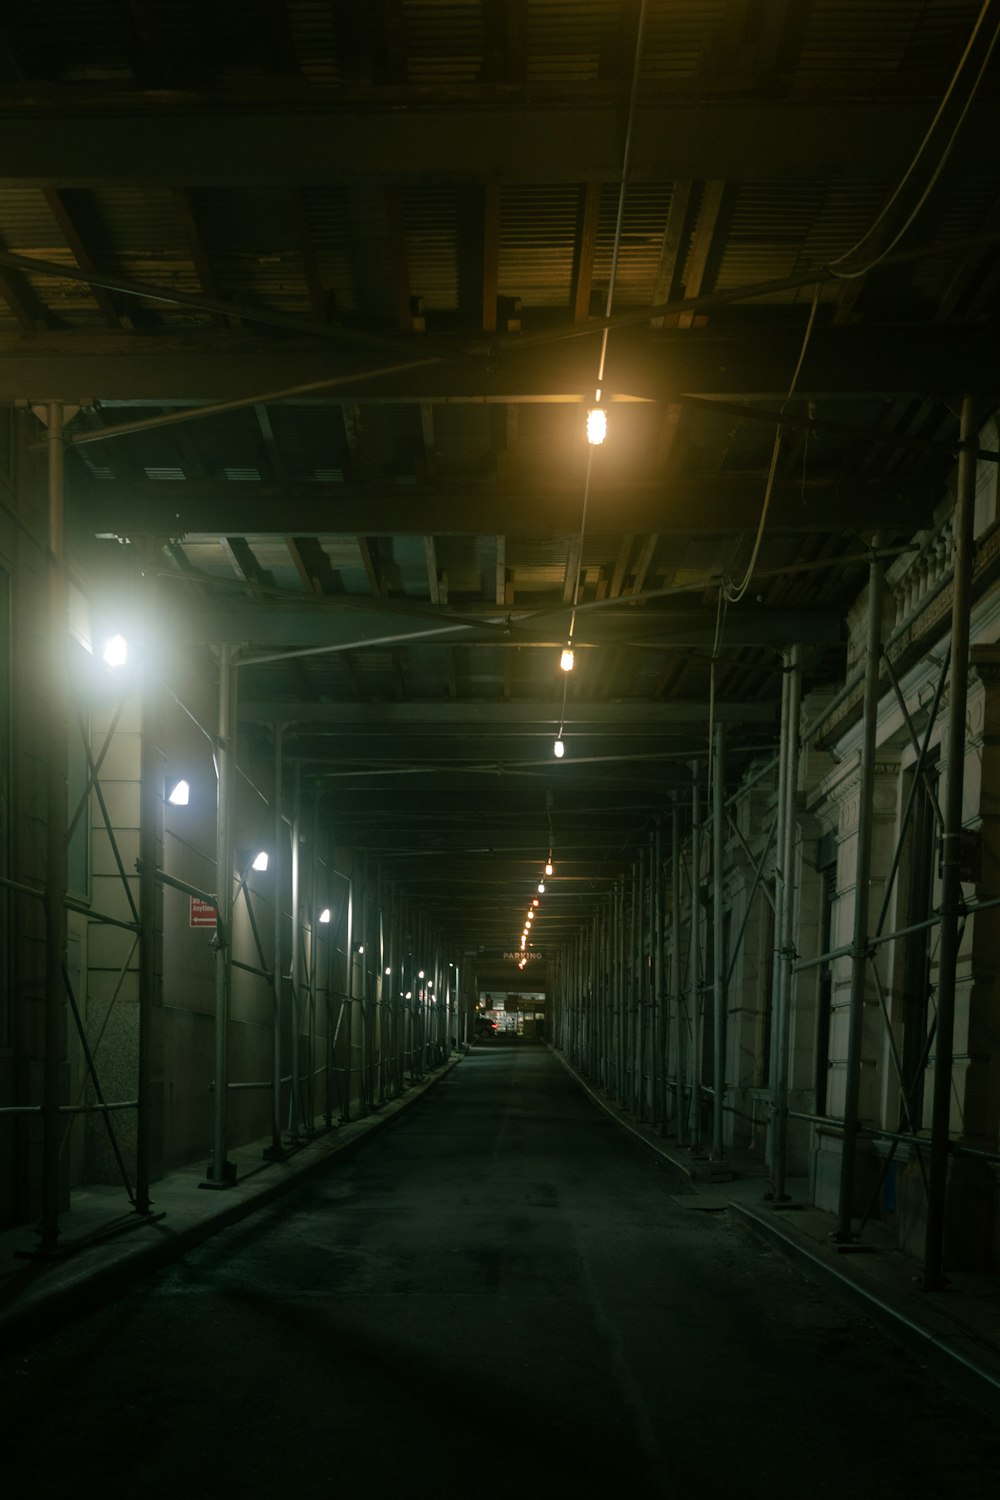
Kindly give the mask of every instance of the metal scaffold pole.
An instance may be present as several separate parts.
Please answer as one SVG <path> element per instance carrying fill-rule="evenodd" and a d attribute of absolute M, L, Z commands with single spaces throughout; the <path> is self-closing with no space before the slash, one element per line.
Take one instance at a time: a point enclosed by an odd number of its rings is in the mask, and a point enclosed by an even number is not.
<path fill-rule="evenodd" d="M 873 821 L 872 798 L 874 782 L 881 643 L 882 571 L 874 551 L 870 562 L 867 611 L 866 666 L 863 699 L 862 740 L 859 777 L 859 806 L 855 871 L 855 898 L 848 1043 L 847 1050 L 842 1157 L 836 1238 L 844 1242 L 851 1240 L 859 1121 L 861 1067 L 864 1033 L 864 1011 L 869 941 L 869 895 Z"/>
<path fill-rule="evenodd" d="M 232 952 L 233 886 L 233 801 L 235 777 L 235 733 L 237 709 L 237 669 L 232 660 L 232 645 L 224 644 L 219 647 L 219 700 L 218 704 L 216 857 L 217 917 L 215 970 L 215 1087 L 213 1109 L 213 1150 L 207 1176 L 209 1184 L 216 1187 L 227 1185 L 235 1179 L 235 1166 L 227 1160 L 228 1086 L 228 1031 Z"/>
<path fill-rule="evenodd" d="M 666 1080 L 668 1057 L 666 1003 L 663 984 L 663 949 L 664 945 L 663 898 L 662 817 L 657 816 L 654 837 L 654 878 L 653 882 L 654 904 L 654 1015 L 656 1023 L 656 1040 L 654 1046 L 654 1119 L 662 1134 L 666 1129 Z"/>
<path fill-rule="evenodd" d="M 49 402 L 47 409 L 48 498 L 49 530 L 49 672 L 45 928 L 46 948 L 43 1074 L 43 1147 L 42 1194 L 39 1249 L 42 1254 L 55 1253 L 59 1235 L 60 1165 L 62 1141 L 61 1099 L 63 1083 L 66 1005 L 63 973 L 66 950 L 66 833 L 68 813 L 67 774 L 67 590 L 64 543 L 64 481 L 63 410 L 60 402 Z"/>
<path fill-rule="evenodd" d="M 691 761 L 692 781 L 691 909 L 689 971 L 689 1010 L 692 1028 L 691 1063 L 691 1091 L 689 1121 L 690 1143 L 696 1146 L 701 1143 L 701 1089 L 700 1000 L 700 861 L 701 815 L 699 793 L 699 767 L 697 761 Z"/>
<path fill-rule="evenodd" d="M 152 665 L 152 631 L 155 614 L 157 585 L 154 548 L 147 548 L 143 578 L 143 629 L 140 700 L 140 774 L 139 887 L 140 936 L 139 947 L 136 1176 L 135 1211 L 146 1216 L 150 1211 L 150 1184 L 152 1172 L 154 1016 L 159 1002 L 159 979 L 161 964 L 160 888 L 157 881 L 157 868 L 160 860 L 162 801 L 162 763 L 159 745 L 156 675 Z"/>
<path fill-rule="evenodd" d="M 794 889 L 793 869 L 796 823 L 795 819 L 801 692 L 800 648 L 796 644 L 786 655 L 784 671 L 787 697 L 787 711 L 783 716 L 785 771 L 781 845 L 779 855 L 783 875 L 777 948 L 778 1002 L 774 1018 L 776 1034 L 776 1075 L 773 1095 L 775 1108 L 772 1162 L 773 1201 L 778 1204 L 788 1201 L 786 1192 L 792 967 L 794 952 Z"/>
<path fill-rule="evenodd" d="M 780 1106 L 778 1077 L 777 1042 L 778 1029 L 776 1021 L 780 1013 L 780 994 L 782 978 L 781 955 L 785 939 L 785 897 L 790 891 L 783 865 L 784 833 L 787 810 L 788 749 L 788 730 L 790 675 L 782 671 L 781 690 L 774 858 L 775 878 L 773 936 L 771 960 L 771 1021 L 767 1062 L 770 1112 L 767 1129 L 766 1157 L 773 1179 L 776 1139 L 775 1123 Z"/>
<path fill-rule="evenodd" d="M 302 1118 L 300 1047 L 302 978 L 301 950 L 302 942 L 301 903 L 301 835 L 300 812 L 301 797 L 300 770 L 296 768 L 294 803 L 291 829 L 290 898 L 291 925 L 290 988 L 290 1136 L 293 1143 L 298 1143 Z"/>
<path fill-rule="evenodd" d="M 351 1120 L 352 1085 L 353 1013 L 354 883 L 353 868 L 348 883 L 345 951 L 344 1010 L 345 1021 L 344 1036 L 344 1091 L 342 1105 L 342 1117 L 345 1122 Z"/>
<path fill-rule="evenodd" d="M 648 971 L 647 954 L 649 933 L 647 924 L 648 904 L 647 850 L 640 846 L 639 856 L 638 914 L 637 931 L 638 942 L 636 954 L 637 972 L 637 1058 L 636 1065 L 637 1087 L 637 1113 L 640 1121 L 645 1121 L 647 1098 L 646 1062 L 648 1024 Z"/>
<path fill-rule="evenodd" d="M 680 798 L 674 793 L 671 817 L 671 931 L 670 988 L 673 1004 L 673 1047 L 675 1088 L 674 1115 L 675 1133 L 678 1144 L 683 1144 L 686 1138 L 685 1117 L 685 1095 L 683 1061 L 682 1011 L 680 994 L 681 980 L 681 923 L 680 900 L 681 892 L 680 869 L 681 842 L 680 831 Z"/>
<path fill-rule="evenodd" d="M 724 803 L 724 726 L 719 722 L 715 725 L 712 794 L 713 801 L 712 828 L 713 925 L 713 1108 L 712 1155 L 717 1160 L 722 1160 L 725 1151 L 723 1110 L 725 1089 L 726 1029 L 726 981 L 724 943 L 723 837 Z"/>
<path fill-rule="evenodd" d="M 961 408 L 960 437 L 954 529 L 955 553 L 951 629 L 948 717 L 948 759 L 945 767 L 935 1057 L 932 1097 L 932 1118 L 923 1284 L 930 1291 L 944 1288 L 944 1247 L 953 1078 L 953 1044 L 962 901 L 961 876 L 961 838 L 963 815 L 964 772 L 977 461 L 970 449 L 976 438 L 974 400 L 966 395 Z"/>
<path fill-rule="evenodd" d="M 317 1027 L 317 1004 L 319 973 L 318 881 L 319 871 L 318 829 L 319 825 L 319 788 L 318 783 L 314 790 L 310 836 L 308 929 L 309 937 L 308 997 L 308 1083 L 306 1092 L 308 1120 L 307 1132 L 314 1135 L 316 1127 Z"/>
<path fill-rule="evenodd" d="M 273 805 L 273 887 L 274 897 L 272 963 L 272 1039 L 271 1144 L 264 1152 L 264 1156 L 279 1159 L 285 1155 L 282 1141 L 282 1087 L 281 1083 L 283 1002 L 282 897 L 284 827 L 282 814 L 283 744 L 283 725 L 277 724 L 274 730 Z"/>

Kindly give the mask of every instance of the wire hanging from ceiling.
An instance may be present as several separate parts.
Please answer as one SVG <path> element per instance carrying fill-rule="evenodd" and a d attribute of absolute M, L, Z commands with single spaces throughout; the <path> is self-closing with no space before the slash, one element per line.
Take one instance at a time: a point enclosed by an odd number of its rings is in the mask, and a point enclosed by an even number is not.
<path fill-rule="evenodd" d="M 914 155 L 892 193 L 874 220 L 856 243 L 826 266 L 837 279 L 859 279 L 888 257 L 916 219 L 938 181 L 950 155 L 955 142 L 975 98 L 1000 36 L 1000 18 L 987 44 L 978 71 L 927 182 L 901 225 L 886 245 L 863 266 L 850 269 L 838 269 L 861 249 L 875 234 L 900 196 L 928 148 L 971 55 L 975 42 L 991 8 L 997 7 L 997 0 L 984 0 L 979 14 L 940 103 Z"/>
<path fill-rule="evenodd" d="M 645 28 L 647 0 L 641 0 L 638 17 L 632 75 L 621 167 L 616 218 L 605 305 L 604 318 L 609 319 L 612 313 L 622 236 L 625 203 L 638 96 Z M 577 609 L 583 572 L 583 555 L 595 444 L 588 442 L 572 601 L 572 607 L 563 658 L 568 660 L 564 677 L 559 729 L 554 748 L 555 757 L 561 758 L 565 749 L 564 734 L 569 678 L 572 663 Z M 610 330 L 606 325 L 602 331 L 595 385 L 595 401 L 599 407 L 602 401 Z"/>

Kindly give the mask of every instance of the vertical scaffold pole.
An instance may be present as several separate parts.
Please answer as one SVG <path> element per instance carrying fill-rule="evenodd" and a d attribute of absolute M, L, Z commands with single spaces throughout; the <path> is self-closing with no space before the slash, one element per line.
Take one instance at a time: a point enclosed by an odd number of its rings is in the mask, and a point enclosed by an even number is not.
<path fill-rule="evenodd" d="M 801 691 L 800 648 L 796 645 L 785 655 L 784 678 L 787 690 L 787 712 L 783 715 L 784 801 L 781 817 L 782 839 L 779 855 L 783 874 L 778 932 L 776 972 L 779 976 L 774 1024 L 776 1035 L 772 1169 L 773 1203 L 787 1203 L 786 1187 L 789 1091 L 791 1008 L 795 884 L 793 874 L 796 821 L 795 815 L 798 768 Z"/>
<path fill-rule="evenodd" d="M 639 852 L 640 882 L 639 886 L 638 959 L 638 1026 L 639 1030 L 637 1052 L 638 1106 L 638 1119 L 645 1122 L 648 1102 L 647 1066 L 649 1049 L 650 1013 L 649 963 L 650 959 L 649 851 L 647 847 L 641 846 Z"/>
<path fill-rule="evenodd" d="M 685 1085 L 684 1081 L 682 1011 L 680 991 L 681 985 L 681 918 L 680 905 L 681 891 L 680 868 L 681 847 L 680 826 L 680 806 L 678 794 L 674 792 L 671 819 L 671 930 L 670 989 L 673 1005 L 673 1049 L 675 1086 L 674 1119 L 676 1142 L 682 1145 L 686 1139 Z"/>
<path fill-rule="evenodd" d="M 310 856 L 309 861 L 308 926 L 309 940 L 308 995 L 308 1075 L 306 1093 L 307 1115 L 307 1134 L 314 1135 L 316 1127 L 317 1027 L 317 1003 L 319 984 L 319 925 L 318 921 L 319 853 L 319 783 L 314 789 L 313 804 L 309 835 Z"/>
<path fill-rule="evenodd" d="M 296 766 L 294 802 L 291 829 L 291 900 L 290 1017 L 291 1034 L 290 1041 L 290 1113 L 291 1117 L 290 1134 L 293 1142 L 298 1142 L 302 1117 L 300 1050 L 302 979 L 301 866 L 301 795 L 300 772 Z"/>
<path fill-rule="evenodd" d="M 140 933 L 138 991 L 138 1067 L 135 1211 L 149 1215 L 152 1162 L 153 1111 L 154 1019 L 159 1004 L 162 955 L 160 906 L 161 900 L 157 871 L 160 856 L 163 797 L 156 676 L 152 668 L 152 647 L 157 587 L 154 547 L 148 546 L 143 565 L 143 609 L 140 705 L 140 770 L 139 893 Z"/>
<path fill-rule="evenodd" d="M 666 1129 L 666 1081 L 668 1057 L 666 1003 L 663 982 L 663 951 L 664 945 L 662 817 L 657 816 L 654 836 L 654 869 L 653 888 L 654 910 L 653 928 L 654 940 L 654 1015 L 656 1023 L 656 1038 L 654 1046 L 654 1118 L 662 1134 Z"/>
<path fill-rule="evenodd" d="M 219 684 L 217 754 L 216 891 L 217 909 L 214 1040 L 215 1082 L 213 1113 L 213 1152 L 207 1176 L 211 1186 L 225 1186 L 235 1178 L 235 1168 L 227 1160 L 228 1094 L 228 1032 L 231 976 L 233 904 L 233 806 L 235 775 L 235 733 L 237 709 L 237 669 L 233 662 L 232 645 L 222 644 L 219 648 Z"/>
<path fill-rule="evenodd" d="M 701 816 L 699 792 L 699 765 L 695 759 L 691 762 L 692 782 L 692 839 L 690 869 L 691 873 L 691 909 L 689 971 L 689 1011 L 692 1029 L 691 1062 L 691 1088 L 689 1130 L 691 1144 L 697 1146 L 701 1141 L 701 1092 L 700 961 L 701 932 L 700 909 L 700 860 Z"/>
<path fill-rule="evenodd" d="M 770 1029 L 768 1053 L 768 1081 L 770 1110 L 767 1128 L 766 1159 L 773 1176 L 775 1145 L 775 1121 L 779 1105 L 776 1020 L 780 1012 L 781 954 L 784 944 L 785 883 L 783 866 L 784 832 L 787 807 L 786 785 L 787 779 L 788 719 L 790 675 L 782 671 L 781 690 L 774 866 L 775 876 L 773 938 L 771 958 Z"/>
<path fill-rule="evenodd" d="M 609 910 L 613 913 L 615 935 L 611 953 L 614 966 L 613 979 L 614 1011 L 614 1090 L 618 1102 L 624 1105 L 630 1103 L 631 1067 L 629 1050 L 630 1022 L 630 975 L 632 964 L 630 954 L 631 930 L 626 912 L 624 878 L 620 877 L 613 883 L 609 901 Z"/>
<path fill-rule="evenodd" d="M 273 890 L 274 894 L 272 964 L 272 1040 L 271 1144 L 263 1154 L 277 1160 L 285 1155 L 282 1140 L 282 1037 L 283 1003 L 282 898 L 284 829 L 282 810 L 283 742 L 283 725 L 279 723 L 274 727 L 273 812 Z"/>
<path fill-rule="evenodd" d="M 64 483 L 63 404 L 53 401 L 47 407 L 49 562 L 48 612 L 49 616 L 47 810 L 45 924 L 46 950 L 46 977 L 43 1069 L 43 1160 L 39 1251 L 43 1254 L 55 1253 L 59 1235 L 59 1182 L 63 1119 L 60 1112 L 65 1052 L 65 984 L 63 972 L 67 943 L 65 914 L 68 747 L 67 738 L 67 592 L 64 532 Z"/>
<path fill-rule="evenodd" d="M 712 792 L 713 806 L 712 841 L 713 919 L 713 1110 L 712 1155 L 717 1161 L 724 1157 L 724 1114 L 726 1043 L 726 981 L 724 945 L 723 839 L 725 752 L 724 726 L 718 721 L 715 725 Z"/>
<path fill-rule="evenodd" d="M 967 395 L 962 401 L 954 532 L 955 554 L 952 610 L 948 718 L 948 759 L 945 771 L 936 1031 L 932 1102 L 932 1124 L 923 1282 L 928 1291 L 944 1288 L 944 1246 L 952 1088 L 956 980 L 960 941 L 959 924 L 962 901 L 961 878 L 961 835 L 963 815 L 964 769 L 977 460 L 971 449 L 976 439 L 974 399 Z"/>
<path fill-rule="evenodd" d="M 863 728 L 860 760 L 859 803 L 855 873 L 855 900 L 849 1022 L 845 1088 L 842 1157 L 836 1238 L 845 1243 L 851 1239 L 859 1120 L 860 1080 L 864 1032 L 864 1008 L 869 942 L 869 895 L 873 820 L 872 816 L 881 642 L 882 572 L 873 550 L 869 573 L 866 660 L 863 700 Z"/>
<path fill-rule="evenodd" d="M 354 964 L 353 959 L 354 935 L 354 873 L 352 864 L 352 871 L 348 880 L 346 936 L 345 945 L 344 1016 L 344 1090 L 342 1104 L 342 1116 L 345 1122 L 351 1120 L 352 1083 L 353 1015 Z"/>

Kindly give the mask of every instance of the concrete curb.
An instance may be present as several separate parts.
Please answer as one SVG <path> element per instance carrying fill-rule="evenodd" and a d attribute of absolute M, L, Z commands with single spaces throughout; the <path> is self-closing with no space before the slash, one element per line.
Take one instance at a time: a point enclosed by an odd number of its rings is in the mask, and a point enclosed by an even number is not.
<path fill-rule="evenodd" d="M 465 1058 L 463 1054 L 449 1058 L 441 1068 L 374 1113 L 330 1129 L 282 1161 L 269 1162 L 217 1193 L 198 1192 L 198 1176 L 191 1175 L 190 1188 L 200 1212 L 174 1229 L 168 1217 L 148 1222 L 127 1220 L 129 1238 L 99 1241 L 59 1260 L 28 1262 L 24 1271 L 3 1289 L 0 1310 L 0 1333 L 8 1346 L 31 1338 L 120 1294 L 127 1286 L 163 1268 L 220 1231 L 273 1204 L 289 1190 L 355 1150 L 379 1130 L 389 1127 L 447 1076 Z"/>
<path fill-rule="evenodd" d="M 928 1363 L 933 1362 L 941 1373 L 959 1382 L 965 1395 L 995 1418 L 1000 1410 L 1000 1365 L 991 1369 L 951 1341 L 962 1338 L 961 1334 L 938 1333 L 911 1318 L 907 1313 L 816 1254 L 800 1241 L 782 1232 L 774 1220 L 761 1216 L 743 1204 L 730 1200 L 730 1208 L 741 1216 L 755 1234 L 790 1257 L 806 1263 L 812 1271 L 832 1284 L 834 1290 L 864 1308 L 865 1312 Z"/>
<path fill-rule="evenodd" d="M 754 1233 L 789 1256 L 805 1263 L 819 1277 L 825 1277 L 835 1292 L 852 1301 L 925 1362 L 934 1364 L 941 1374 L 958 1384 L 967 1400 L 996 1420 L 1000 1406 L 1000 1360 L 994 1369 L 963 1348 L 955 1340 L 974 1342 L 974 1337 L 942 1328 L 938 1332 L 921 1324 L 903 1310 L 848 1275 L 839 1266 L 825 1261 L 797 1238 L 782 1231 L 777 1220 L 763 1216 L 730 1196 L 724 1183 L 704 1184 L 726 1199 L 728 1208 L 738 1213 Z M 549 1043 L 549 1049 L 592 1101 L 636 1142 L 684 1175 L 691 1185 L 692 1193 L 697 1195 L 703 1183 L 691 1164 L 673 1155 L 667 1146 L 623 1117 L 596 1092 L 560 1052 Z"/>

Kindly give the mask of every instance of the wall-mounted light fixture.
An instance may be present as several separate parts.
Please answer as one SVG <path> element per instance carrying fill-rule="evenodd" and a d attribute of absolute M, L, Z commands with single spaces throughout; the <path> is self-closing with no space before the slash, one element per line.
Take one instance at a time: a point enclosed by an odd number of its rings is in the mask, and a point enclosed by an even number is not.
<path fill-rule="evenodd" d="M 127 664 L 129 657 L 128 643 L 121 634 L 116 634 L 105 642 L 101 654 L 105 664 L 114 669 L 120 668 Z"/>

